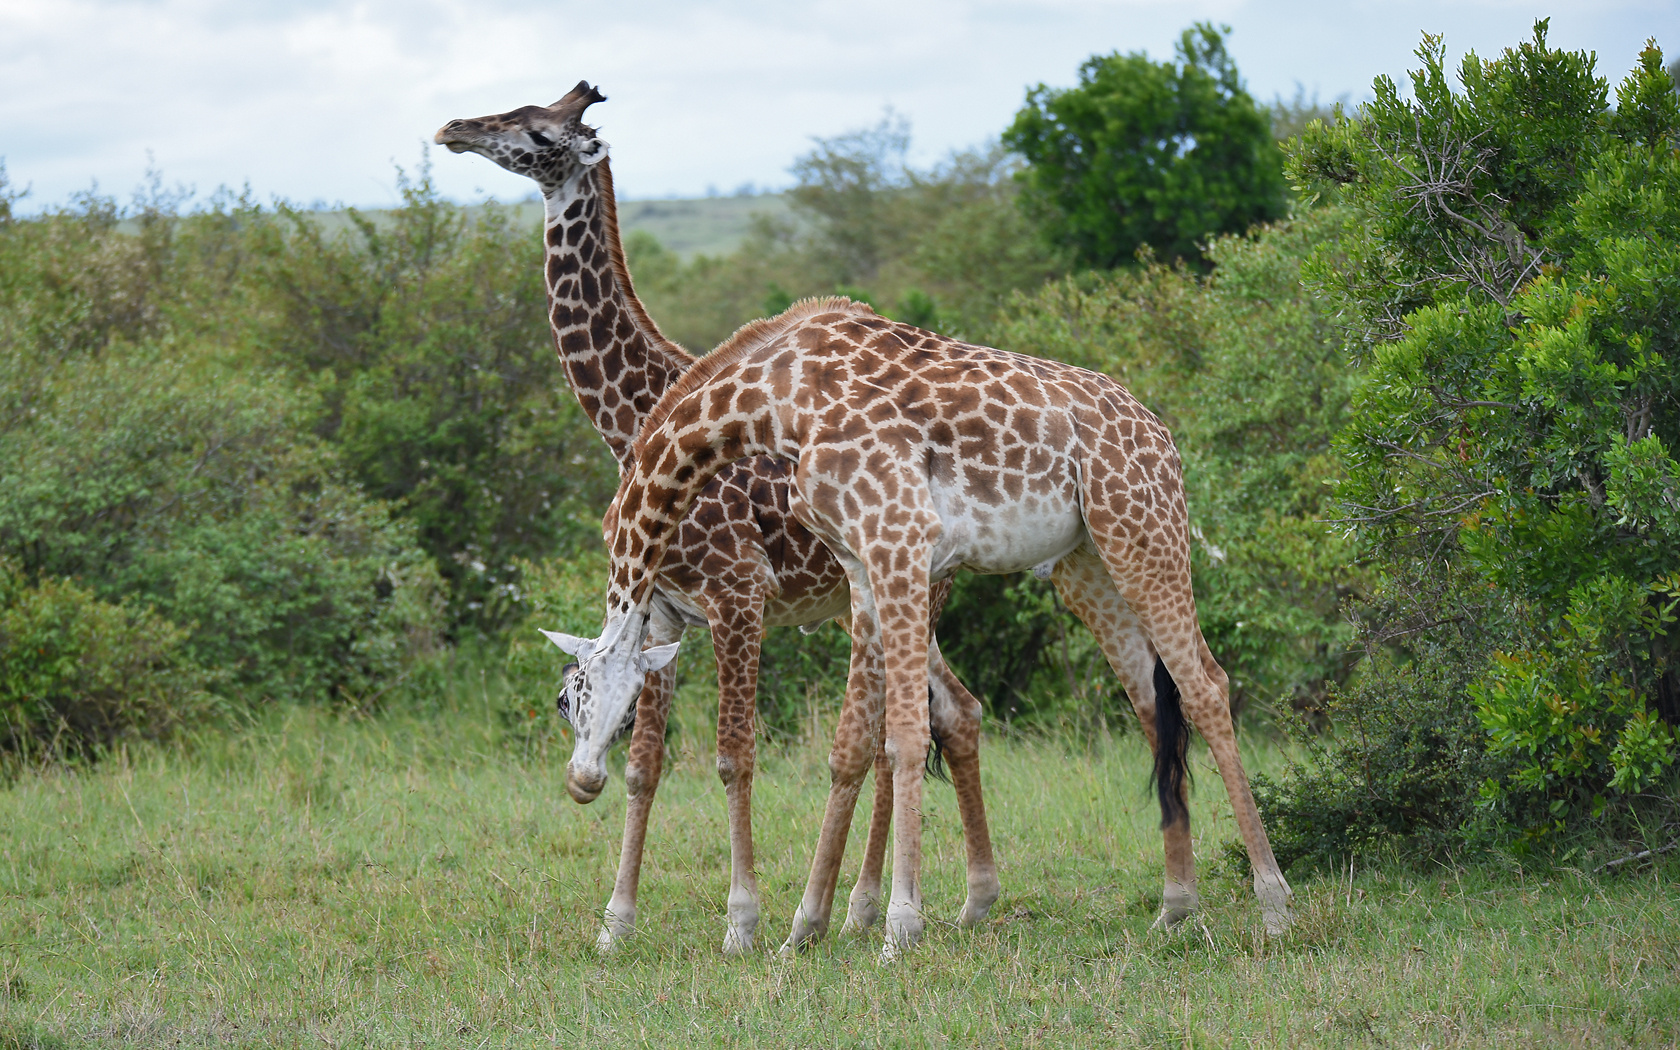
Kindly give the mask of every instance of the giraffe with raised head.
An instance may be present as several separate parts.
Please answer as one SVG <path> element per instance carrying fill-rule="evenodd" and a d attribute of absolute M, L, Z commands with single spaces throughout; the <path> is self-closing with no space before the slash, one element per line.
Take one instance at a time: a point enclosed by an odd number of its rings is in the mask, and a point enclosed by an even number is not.
<path fill-rule="evenodd" d="M 795 624 L 813 629 L 848 609 L 847 577 L 824 545 L 790 515 L 790 468 L 772 457 L 758 457 L 731 465 L 703 487 L 675 536 L 649 598 L 645 653 L 638 636 L 638 671 L 647 678 L 633 704 L 603 722 L 587 702 L 572 704 L 562 689 L 557 706 L 575 727 L 577 752 L 568 786 L 577 802 L 591 802 L 605 786 L 604 754 L 613 741 L 630 732 L 625 772 L 627 810 L 619 866 L 597 944 L 609 951 L 633 932 L 646 825 L 662 771 L 665 732 L 674 681 L 669 662 L 686 627 L 710 623 L 719 674 L 718 771 L 726 788 L 732 860 L 724 951 L 745 952 L 753 943 L 759 912 L 751 823 L 757 671 L 764 627 Z M 434 139 L 454 152 L 475 152 L 538 183 L 545 203 L 544 268 L 553 337 L 572 392 L 626 474 L 633 465 L 632 444 L 658 399 L 696 360 L 661 334 L 635 295 L 620 242 L 608 147 L 582 118 L 587 107 L 605 99 L 586 82 L 549 107 L 529 106 L 506 113 L 448 122 Z M 1000 893 L 980 789 L 978 704 L 931 648 L 929 714 L 944 744 L 964 826 L 969 890 L 959 921 L 980 922 Z M 862 927 L 878 922 L 891 786 L 883 756 L 869 850 L 852 896 L 847 925 Z M 564 648 L 579 648 L 572 636 L 544 632 Z M 854 648 L 854 669 L 867 650 Z M 946 592 L 935 597 L 935 617 Z"/>
<path fill-rule="evenodd" d="M 806 890 L 785 949 L 797 948 L 825 928 L 856 795 L 881 739 L 893 777 L 893 867 L 884 953 L 889 956 L 920 939 L 924 924 L 919 884 L 921 768 L 931 734 L 926 699 L 930 588 L 960 569 L 990 574 L 1033 569 L 1091 629 L 1125 688 L 1155 752 L 1167 871 L 1158 926 L 1174 926 L 1197 902 L 1185 787 L 1186 716 L 1203 735 L 1222 777 L 1248 850 L 1266 931 L 1279 933 L 1290 923 L 1290 889 L 1275 860 L 1239 758 L 1228 702 L 1228 682 L 1201 635 L 1191 586 L 1188 526 L 1180 459 L 1167 428 L 1111 378 L 1081 368 L 963 343 L 877 316 L 866 306 L 838 298 L 800 303 L 776 319 L 748 325 L 678 380 L 645 423 L 613 505 L 610 574 L 604 631 L 565 686 L 606 714 L 625 709 L 642 686 L 636 660 L 648 616 L 654 578 L 685 510 L 716 471 L 741 455 L 773 455 L 794 464 L 794 515 L 831 547 L 851 580 L 854 649 L 869 646 L 880 673 L 849 687 L 831 757 L 831 790 Z"/>

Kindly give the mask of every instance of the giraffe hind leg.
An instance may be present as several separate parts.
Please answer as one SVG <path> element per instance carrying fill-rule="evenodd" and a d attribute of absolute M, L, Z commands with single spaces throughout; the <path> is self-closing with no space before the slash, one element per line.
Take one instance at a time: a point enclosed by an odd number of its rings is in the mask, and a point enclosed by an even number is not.
<path fill-rule="evenodd" d="M 885 857 L 889 842 L 893 801 L 891 771 L 884 752 L 878 749 L 874 762 L 874 799 L 864 856 L 857 880 L 848 898 L 847 916 L 842 926 L 842 933 L 859 933 L 877 924 L 882 920 L 882 883 Z"/>
<path fill-rule="evenodd" d="M 1146 634 L 1178 688 L 1185 716 L 1202 736 L 1224 784 L 1254 872 L 1254 886 L 1267 934 L 1281 934 L 1292 922 L 1290 903 L 1292 893 L 1273 854 L 1239 755 L 1228 700 L 1228 680 L 1213 658 L 1200 631 L 1191 590 L 1187 534 L 1155 535 L 1152 549 L 1147 550 L 1138 533 L 1109 508 L 1087 505 L 1087 525 L 1102 562 L 1127 605 L 1135 610 Z M 1181 518 L 1175 528 L 1185 530 Z M 1169 871 L 1173 862 L 1169 843 Z"/>
<path fill-rule="evenodd" d="M 1156 694 L 1165 695 L 1172 680 L 1143 629 L 1136 611 L 1125 601 L 1100 559 L 1088 550 L 1078 550 L 1060 560 L 1052 571 L 1052 579 L 1063 602 L 1091 631 L 1126 692 L 1155 758 L 1154 780 L 1158 794 L 1170 783 L 1172 793 L 1162 796 L 1164 871 L 1161 908 L 1153 927 L 1170 928 L 1194 912 L 1198 901 L 1193 850 L 1184 795 L 1185 778 L 1162 777 L 1162 715 Z M 1177 724 L 1184 721 L 1175 683 L 1172 692 Z M 1169 739 L 1168 754 L 1175 749 Z M 1187 728 L 1180 736 L 1187 740 Z"/>

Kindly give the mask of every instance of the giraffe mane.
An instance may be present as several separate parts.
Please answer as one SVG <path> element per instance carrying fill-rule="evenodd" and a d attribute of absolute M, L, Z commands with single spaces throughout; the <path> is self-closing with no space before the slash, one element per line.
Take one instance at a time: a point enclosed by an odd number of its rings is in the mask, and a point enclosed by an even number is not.
<path fill-rule="evenodd" d="M 647 313 L 633 286 L 622 244 L 616 207 L 616 197 L 609 157 L 601 160 L 594 168 L 598 179 L 598 197 L 601 203 L 604 233 L 614 277 L 624 292 L 625 301 L 632 315 L 632 321 L 649 337 L 651 350 L 662 351 L 675 361 L 680 372 L 690 371 L 697 359 L 683 347 L 666 337 Z"/>
<path fill-rule="evenodd" d="M 633 446 L 632 455 L 640 456 L 647 437 L 660 428 L 678 403 L 725 368 L 814 316 L 833 312 L 872 317 L 878 316 L 867 304 L 854 301 L 844 296 L 825 296 L 800 300 L 774 318 L 753 320 L 743 325 L 713 351 L 700 358 L 671 385 L 650 412 Z"/>

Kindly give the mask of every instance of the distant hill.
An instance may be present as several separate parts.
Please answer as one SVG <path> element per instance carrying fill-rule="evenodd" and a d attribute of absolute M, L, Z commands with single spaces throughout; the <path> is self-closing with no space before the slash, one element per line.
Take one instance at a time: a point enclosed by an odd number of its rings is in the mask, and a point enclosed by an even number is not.
<path fill-rule="evenodd" d="M 785 194 L 654 200 L 620 200 L 618 209 L 622 234 L 627 235 L 633 230 L 644 230 L 654 235 L 663 245 L 686 259 L 701 254 L 714 256 L 726 254 L 737 246 L 750 228 L 752 216 L 760 213 L 777 218 L 791 218 L 789 203 Z M 530 214 L 533 224 L 541 222 L 542 204 L 532 201 L 517 206 Z"/>
<path fill-rule="evenodd" d="M 633 230 L 644 230 L 654 235 L 666 247 L 687 261 L 697 255 L 721 256 L 732 251 L 748 232 L 755 213 L 781 219 L 794 218 L 786 194 L 619 201 L 621 232 L 626 236 Z M 535 228 L 540 226 L 544 210 L 540 200 L 527 200 L 507 206 Z M 347 216 L 342 209 L 312 213 L 324 229 L 332 232 L 349 226 Z M 119 221 L 117 229 L 126 234 L 138 233 L 139 223 L 132 218 Z M 385 211 L 372 209 L 361 211 L 378 225 L 384 220 Z"/>
<path fill-rule="evenodd" d="M 662 244 L 686 260 L 700 254 L 716 256 L 732 252 L 749 230 L 753 216 L 760 213 L 785 219 L 793 217 L 786 194 L 619 201 L 620 230 L 627 236 L 633 230 L 644 230 L 656 236 Z M 535 228 L 540 226 L 544 208 L 539 200 L 528 200 L 508 206 Z M 348 225 L 343 211 L 317 212 L 318 220 L 329 230 Z M 377 224 L 385 214 L 380 211 L 365 211 Z"/>

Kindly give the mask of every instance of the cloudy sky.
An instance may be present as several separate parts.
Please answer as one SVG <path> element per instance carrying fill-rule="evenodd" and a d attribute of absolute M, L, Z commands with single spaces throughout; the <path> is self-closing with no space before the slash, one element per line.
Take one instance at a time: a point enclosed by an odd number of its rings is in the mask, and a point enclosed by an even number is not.
<path fill-rule="evenodd" d="M 445 193 L 460 200 L 524 197 L 531 185 L 483 161 L 423 145 L 445 120 L 552 102 L 581 77 L 599 84 L 610 99 L 590 112 L 612 146 L 620 193 L 634 198 L 786 185 L 788 164 L 817 137 L 876 122 L 888 106 L 910 119 L 921 163 L 998 134 L 1034 83 L 1071 84 L 1080 61 L 1094 53 L 1141 50 L 1164 60 L 1180 30 L 1198 18 L 1231 25 L 1230 46 L 1255 97 L 1292 96 L 1298 84 L 1323 99 L 1368 97 L 1375 75 L 1403 77 L 1422 32 L 1444 33 L 1450 53 L 1493 54 L 1526 38 L 1536 17 L 1550 16 L 1552 43 L 1597 52 L 1600 71 L 1618 81 L 1651 35 L 1673 55 L 1680 47 L 1680 0 L 1451 0 L 1305 2 L 1301 0 L 855 0 L 801 3 L 796 0 L 363 0 L 0 0 L 0 154 L 14 187 L 30 186 L 24 209 L 55 206 L 96 182 L 101 191 L 126 197 L 152 162 L 165 179 L 200 191 L 248 185 L 259 197 L 383 206 L 395 201 L 395 170 L 433 152 L 434 176 Z"/>

